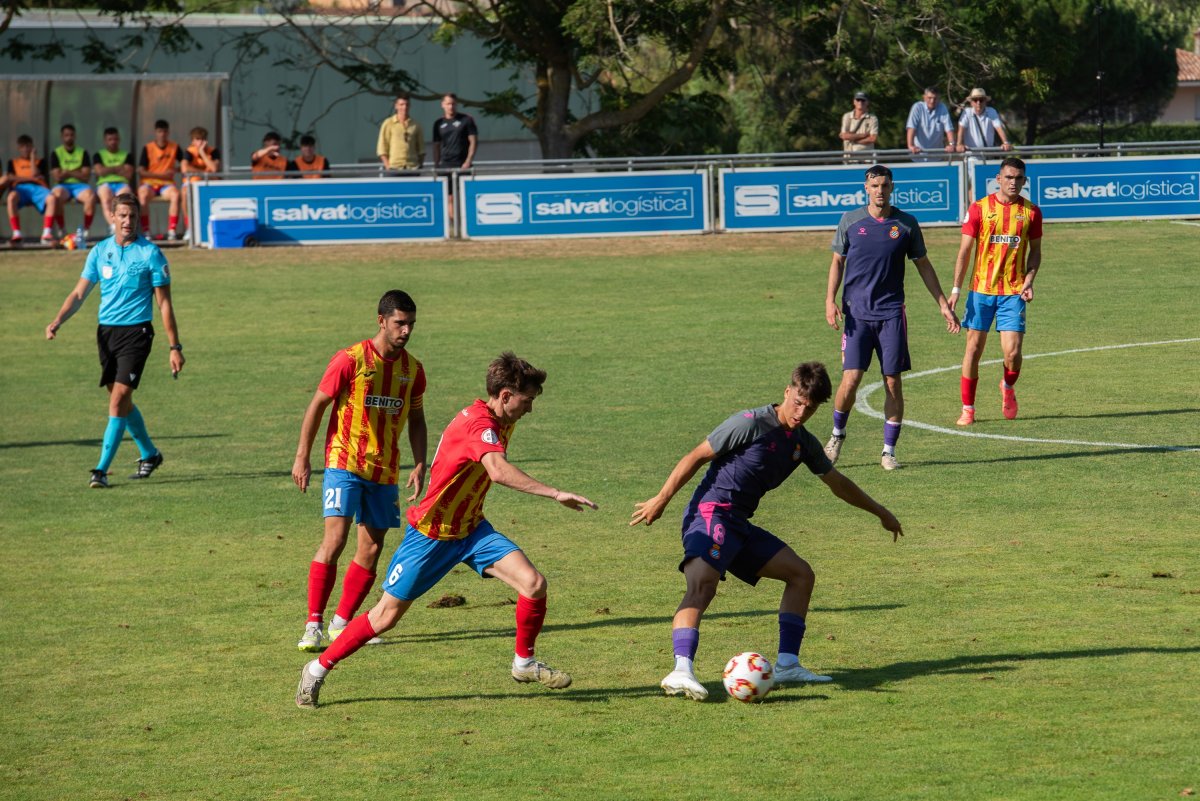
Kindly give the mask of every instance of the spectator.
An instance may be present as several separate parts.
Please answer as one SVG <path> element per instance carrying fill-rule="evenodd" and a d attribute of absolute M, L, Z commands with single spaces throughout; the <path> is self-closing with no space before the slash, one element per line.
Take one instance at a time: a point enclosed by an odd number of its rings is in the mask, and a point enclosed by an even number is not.
<path fill-rule="evenodd" d="M 939 99 L 939 91 L 931 86 L 924 89 L 922 100 L 912 105 L 906 124 L 907 147 L 913 155 L 913 161 L 929 161 L 932 157 L 928 155 L 920 155 L 927 151 L 933 151 L 943 148 L 948 153 L 953 153 L 955 144 L 955 134 L 948 110 Z"/>
<path fill-rule="evenodd" d="M 54 187 L 53 192 L 56 198 L 56 218 L 60 229 L 65 228 L 64 211 L 66 205 L 72 198 L 83 204 L 83 230 L 89 230 L 94 218 L 97 195 L 90 185 L 91 171 L 91 158 L 86 150 L 76 147 L 76 128 L 71 124 L 64 124 L 60 130 L 62 144 L 53 150 L 50 157 L 50 174 Z"/>
<path fill-rule="evenodd" d="M 843 115 L 839 137 L 843 142 L 843 148 L 846 153 L 858 152 L 874 149 L 879 134 L 879 125 L 877 117 L 869 112 L 869 96 L 863 92 L 857 92 L 854 96 L 854 109 Z"/>
<path fill-rule="evenodd" d="M 269 131 L 262 140 L 262 147 L 254 152 L 251 157 L 251 167 L 254 179 L 283 179 L 288 166 L 288 160 L 280 152 L 282 142 L 281 137 L 277 132 Z"/>
<path fill-rule="evenodd" d="M 12 231 L 11 245 L 15 247 L 21 245 L 23 241 L 18 209 L 27 205 L 32 205 L 44 214 L 44 225 L 41 240 L 42 244 L 54 246 L 52 228 L 57 204 L 55 195 L 48 189 L 48 175 L 45 160 L 37 157 L 32 137 L 28 135 L 20 135 L 17 141 L 18 157 L 9 161 L 6 182 L 11 189 L 7 199 L 9 220 Z"/>
<path fill-rule="evenodd" d="M 167 241 L 178 240 L 177 228 L 179 219 L 181 194 L 174 181 L 181 159 L 181 151 L 178 145 L 169 139 L 170 130 L 168 121 L 160 119 L 155 122 L 154 139 L 143 147 L 139 160 L 140 169 L 138 195 L 141 229 L 149 239 L 151 233 L 149 204 L 155 196 L 165 198 L 169 203 Z"/>
<path fill-rule="evenodd" d="M 134 162 L 131 153 L 120 149 L 120 136 L 117 128 L 109 127 L 104 130 L 104 146 L 97 151 L 92 165 L 93 171 L 97 177 L 96 190 L 103 212 L 108 222 L 110 235 L 115 234 L 114 211 L 115 196 L 132 191 L 131 187 L 134 179 Z"/>
<path fill-rule="evenodd" d="M 399 95 L 394 104 L 395 114 L 389 117 L 381 124 L 377 146 L 377 154 L 383 166 L 390 170 L 415 170 L 420 168 L 423 162 L 425 153 L 423 133 L 419 125 L 409 117 L 409 99 L 407 95 Z"/>
<path fill-rule="evenodd" d="M 292 176 L 304 179 L 318 179 L 326 177 L 325 172 L 328 168 L 328 160 L 322 155 L 317 154 L 315 150 L 316 140 L 312 135 L 303 135 L 300 140 L 300 154 L 288 164 L 288 172 L 300 174 Z"/>
<path fill-rule="evenodd" d="M 972 89 L 967 99 L 969 107 L 964 109 L 958 122 L 957 152 L 995 147 L 997 137 L 1001 140 L 1000 149 L 1007 152 L 1012 149 L 1007 133 L 999 115 L 994 109 L 988 106 L 990 99 L 983 88 L 976 87 Z"/>
<path fill-rule="evenodd" d="M 478 134 L 475 120 L 469 115 L 456 110 L 457 96 L 451 92 L 443 96 L 441 104 L 443 115 L 432 126 L 433 157 L 436 167 L 444 169 L 470 169 L 477 148 Z"/>

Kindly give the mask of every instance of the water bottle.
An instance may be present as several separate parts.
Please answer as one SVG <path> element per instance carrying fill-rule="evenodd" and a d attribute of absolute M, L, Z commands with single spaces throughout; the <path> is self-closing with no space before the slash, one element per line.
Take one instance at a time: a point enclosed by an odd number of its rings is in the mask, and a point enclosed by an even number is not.
<path fill-rule="evenodd" d="M 84 226 L 80 225 L 76 233 L 76 244 L 79 249 L 86 249 L 87 245 L 86 236 L 87 232 Z"/>

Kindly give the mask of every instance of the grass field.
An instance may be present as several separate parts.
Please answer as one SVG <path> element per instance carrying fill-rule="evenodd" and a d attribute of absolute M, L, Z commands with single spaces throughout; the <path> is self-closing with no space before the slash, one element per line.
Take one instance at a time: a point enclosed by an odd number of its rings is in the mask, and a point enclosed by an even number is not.
<path fill-rule="evenodd" d="M 49 343 L 41 335 L 82 267 L 80 253 L 0 254 L 0 378 L 6 388 L 0 424 L 0 632 L 8 655 L 0 672 L 0 797 L 7 799 L 720 799 L 1175 799 L 1200 786 L 1200 560 L 1200 451 L 1200 416 L 1199 227 L 1162 222 L 1049 227 L 1025 353 L 1174 341 L 1029 359 L 1020 380 L 1021 418 L 1000 418 L 996 365 L 983 374 L 976 433 L 1017 439 L 967 438 L 952 430 L 959 406 L 956 371 L 963 350 L 910 270 L 909 323 L 914 362 L 897 473 L 878 468 L 882 422 L 856 411 L 840 468 L 900 517 L 907 535 L 895 546 L 871 516 L 842 504 L 803 469 L 765 500 L 755 522 L 780 534 L 813 564 L 819 577 L 802 662 L 837 679 L 832 685 L 780 689 L 758 707 L 725 700 L 719 669 L 738 650 L 775 651 L 778 586 L 725 583 L 703 625 L 697 671 L 713 695 L 703 704 L 663 696 L 657 684 L 671 666 L 669 621 L 682 592 L 677 521 L 687 492 L 652 529 L 626 527 L 633 504 L 655 493 L 675 461 L 732 411 L 777 400 L 796 362 L 822 358 L 837 381 L 838 337 L 823 321 L 827 234 L 171 253 L 175 299 L 188 365 L 172 382 L 161 337 L 137 400 L 167 463 L 149 482 L 129 482 L 137 448 L 123 444 L 109 492 L 87 490 L 105 420 L 93 339 L 97 297 Z M 461 592 L 467 605 L 433 610 L 419 602 L 383 646 L 362 650 L 329 677 L 316 713 L 294 708 L 307 569 L 321 530 L 317 494 L 300 495 L 288 477 L 301 415 L 331 353 L 374 332 L 374 302 L 388 287 L 406 288 L 419 302 L 419 322 L 409 348 L 426 363 L 431 442 L 457 410 L 481 393 L 486 363 L 509 348 L 550 372 L 544 396 L 517 429 L 509 455 L 530 474 L 597 500 L 600 511 L 577 515 L 548 501 L 494 488 L 487 516 L 524 547 L 550 581 L 550 612 L 538 656 L 575 674 L 575 685 L 557 693 L 508 679 L 515 594 L 462 568 L 431 593 Z M 927 231 L 933 261 L 947 287 L 958 233 Z M 823 440 L 829 432 L 828 406 L 808 426 Z M 859 399 L 881 409 L 879 392 Z"/>

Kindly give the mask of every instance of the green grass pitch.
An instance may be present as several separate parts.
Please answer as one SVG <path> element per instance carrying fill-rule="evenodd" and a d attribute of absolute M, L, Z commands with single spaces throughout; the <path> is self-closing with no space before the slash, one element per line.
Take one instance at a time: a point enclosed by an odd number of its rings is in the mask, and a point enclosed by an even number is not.
<path fill-rule="evenodd" d="M 126 439 L 108 492 L 87 490 L 106 415 L 94 348 L 96 297 L 49 343 L 42 334 L 82 267 L 82 253 L 0 253 L 3 413 L 0 417 L 0 797 L 7 799 L 672 799 L 1173 799 L 1200 785 L 1200 560 L 1200 451 L 1200 416 L 1199 227 L 1156 222 L 1048 226 L 1026 343 L 1026 356 L 1140 343 L 1166 343 L 1029 358 L 1018 386 L 1021 417 L 1000 418 L 997 365 L 984 369 L 975 433 L 1016 438 L 964 437 L 954 430 L 963 339 L 948 334 L 912 268 L 908 312 L 913 364 L 897 473 L 878 468 L 882 421 L 855 411 L 840 468 L 900 517 L 907 535 L 895 545 L 873 517 L 844 505 L 803 469 L 764 500 L 755 522 L 778 533 L 813 564 L 819 578 L 801 660 L 836 683 L 779 689 L 761 706 L 730 702 L 720 689 L 720 667 L 737 651 L 775 652 L 778 584 L 725 582 L 703 626 L 696 671 L 713 695 L 703 704 L 663 696 L 657 684 L 671 666 L 669 621 L 681 595 L 678 519 L 690 487 L 651 529 L 626 527 L 633 504 L 655 493 L 678 458 L 732 411 L 778 400 L 798 361 L 823 359 L 837 384 L 839 335 L 824 323 L 828 233 L 170 253 L 187 368 L 172 382 L 162 336 L 136 399 L 167 462 L 148 482 L 129 482 L 137 449 Z M 301 495 L 289 478 L 301 415 L 332 352 L 374 332 L 374 303 L 391 287 L 409 290 L 420 309 L 410 348 L 426 365 L 431 446 L 454 413 L 480 394 L 487 361 L 509 348 L 550 372 L 545 393 L 515 433 L 510 458 L 534 476 L 597 500 L 601 510 L 582 514 L 498 487 L 488 497 L 488 518 L 524 547 L 550 581 L 550 611 L 538 654 L 577 678 L 563 693 L 510 680 L 514 593 L 460 568 L 433 591 L 464 594 L 467 605 L 435 610 L 420 601 L 381 646 L 360 651 L 329 677 L 316 713 L 294 708 L 307 567 L 320 536 L 318 494 Z M 947 290 L 958 232 L 927 231 L 933 262 Z M 808 425 L 824 441 L 831 414 L 827 404 Z"/>

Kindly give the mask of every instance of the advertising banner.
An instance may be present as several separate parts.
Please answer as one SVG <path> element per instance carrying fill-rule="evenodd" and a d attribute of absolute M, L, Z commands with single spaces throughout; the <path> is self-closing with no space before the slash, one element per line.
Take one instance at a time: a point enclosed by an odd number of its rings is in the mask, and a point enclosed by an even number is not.
<path fill-rule="evenodd" d="M 192 184 L 192 241 L 205 246 L 231 246 L 213 241 L 228 220 L 244 221 L 252 218 L 258 222 L 252 238 L 262 245 L 341 243 L 370 243 L 419 240 L 441 240 L 449 237 L 446 179 L 432 178 L 402 178 L 218 181 Z"/>
<path fill-rule="evenodd" d="M 1170 156 L 1166 157 L 1147 157 L 1026 160 L 1028 182 L 1023 194 L 1040 207 L 1046 221 L 1096 221 L 1101 220 L 1194 217 L 1200 216 L 1200 156 Z M 996 191 L 995 178 L 999 171 L 1000 161 L 973 165 L 974 200 Z"/>
<path fill-rule="evenodd" d="M 460 184 L 459 211 L 463 237 L 472 239 L 704 233 L 709 230 L 708 171 L 664 171 L 660 172 L 464 177 Z"/>
<path fill-rule="evenodd" d="M 827 167 L 723 169 L 719 172 L 720 229 L 731 231 L 771 231 L 817 229 L 836 229 L 843 213 L 863 207 L 867 204 L 864 173 L 869 165 Z M 915 216 L 920 223 L 929 225 L 952 224 L 961 219 L 963 172 L 960 164 L 889 165 L 894 177 L 893 205 Z"/>

